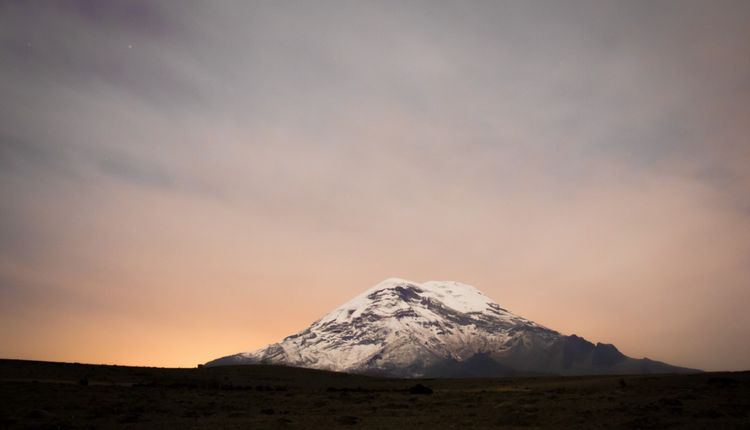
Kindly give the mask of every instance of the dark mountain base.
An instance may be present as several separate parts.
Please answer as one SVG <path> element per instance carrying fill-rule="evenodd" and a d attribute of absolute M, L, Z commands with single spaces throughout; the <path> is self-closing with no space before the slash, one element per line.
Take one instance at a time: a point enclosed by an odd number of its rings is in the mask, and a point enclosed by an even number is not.
<path fill-rule="evenodd" d="M 679 375 L 556 377 L 420 380 L 387 379 L 275 366 L 232 366 L 196 369 L 168 369 L 0 360 L 0 428 L 281 428 L 330 428 L 355 426 L 361 428 L 607 428 L 750 428 L 750 372 Z"/>

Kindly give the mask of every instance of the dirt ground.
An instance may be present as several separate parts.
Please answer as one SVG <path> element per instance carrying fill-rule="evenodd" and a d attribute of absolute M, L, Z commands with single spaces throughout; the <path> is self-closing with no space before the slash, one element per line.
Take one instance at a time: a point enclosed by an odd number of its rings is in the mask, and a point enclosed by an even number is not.
<path fill-rule="evenodd" d="M 659 429 L 664 428 L 713 429 L 750 429 L 750 372 L 639 376 L 548 377 L 505 379 L 421 380 L 386 379 L 274 366 L 240 366 L 193 369 L 171 369 L 53 363 L 0 359 L 0 428 L 98 429 L 103 428 L 215 428 L 219 429 L 316 428 L 418 429 L 483 428 L 589 428 Z M 417 383 L 430 389 L 414 389 Z"/>

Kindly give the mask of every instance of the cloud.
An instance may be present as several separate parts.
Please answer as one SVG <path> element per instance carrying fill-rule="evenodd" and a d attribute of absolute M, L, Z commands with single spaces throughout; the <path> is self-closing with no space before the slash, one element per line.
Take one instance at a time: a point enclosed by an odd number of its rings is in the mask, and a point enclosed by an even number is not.
<path fill-rule="evenodd" d="M 749 8 L 745 2 L 622 3 L 618 2 L 475 2 L 470 5 L 324 2 L 181 4 L 70 1 L 57 3 L 5 3 L 0 12 L 0 51 L 8 66 L 0 69 L 0 106 L 0 266 L 2 301 L 24 311 L 3 318 L 38 339 L 37 344 L 4 341 L 6 355 L 182 365 L 258 346 L 300 328 L 381 278 L 454 279 L 473 283 L 509 309 L 558 329 L 621 345 L 626 352 L 703 368 L 747 368 L 750 351 L 731 352 L 750 324 L 735 308 L 748 300 L 748 144 Z M 69 337 L 87 321 L 110 324 L 117 336 L 91 332 L 102 346 L 116 338 L 141 339 L 145 323 L 164 336 L 173 336 L 178 323 L 201 334 L 205 353 L 177 343 L 145 357 L 74 348 L 44 340 Z M 304 303 L 289 304 L 289 297 L 306 297 Z M 294 318 L 273 313 L 283 306 Z M 65 319 L 74 309 L 80 320 Z"/>

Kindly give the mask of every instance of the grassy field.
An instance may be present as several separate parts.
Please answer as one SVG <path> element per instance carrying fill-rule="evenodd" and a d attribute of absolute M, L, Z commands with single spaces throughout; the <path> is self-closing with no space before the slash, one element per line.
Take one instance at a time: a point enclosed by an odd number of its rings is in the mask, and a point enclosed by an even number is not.
<path fill-rule="evenodd" d="M 684 375 L 564 377 L 548 377 L 513 379 L 413 380 L 386 379 L 276 366 L 240 366 L 192 369 L 172 369 L 0 360 L 0 428 L 181 428 L 253 429 L 274 428 L 321 428 L 352 427 L 377 429 L 424 428 L 611 428 L 644 429 L 651 428 L 750 429 L 750 372 Z M 418 384 L 428 387 L 432 394 L 420 394 L 413 388 Z"/>

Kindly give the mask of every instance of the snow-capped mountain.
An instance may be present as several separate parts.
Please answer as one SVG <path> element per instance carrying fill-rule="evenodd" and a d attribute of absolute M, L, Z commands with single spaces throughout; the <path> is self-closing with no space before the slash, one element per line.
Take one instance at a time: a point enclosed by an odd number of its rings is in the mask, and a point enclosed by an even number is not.
<path fill-rule="evenodd" d="M 254 352 L 236 354 L 209 362 L 208 366 L 236 364 L 278 364 L 338 371 L 409 377 L 432 376 L 496 376 L 514 374 L 553 373 L 557 374 L 640 373 L 690 371 L 645 359 L 637 360 L 624 356 L 612 345 L 591 343 L 575 335 L 567 336 L 511 313 L 501 307 L 474 287 L 462 283 L 433 281 L 421 283 L 392 278 L 378 284 L 323 317 L 301 332 Z"/>

